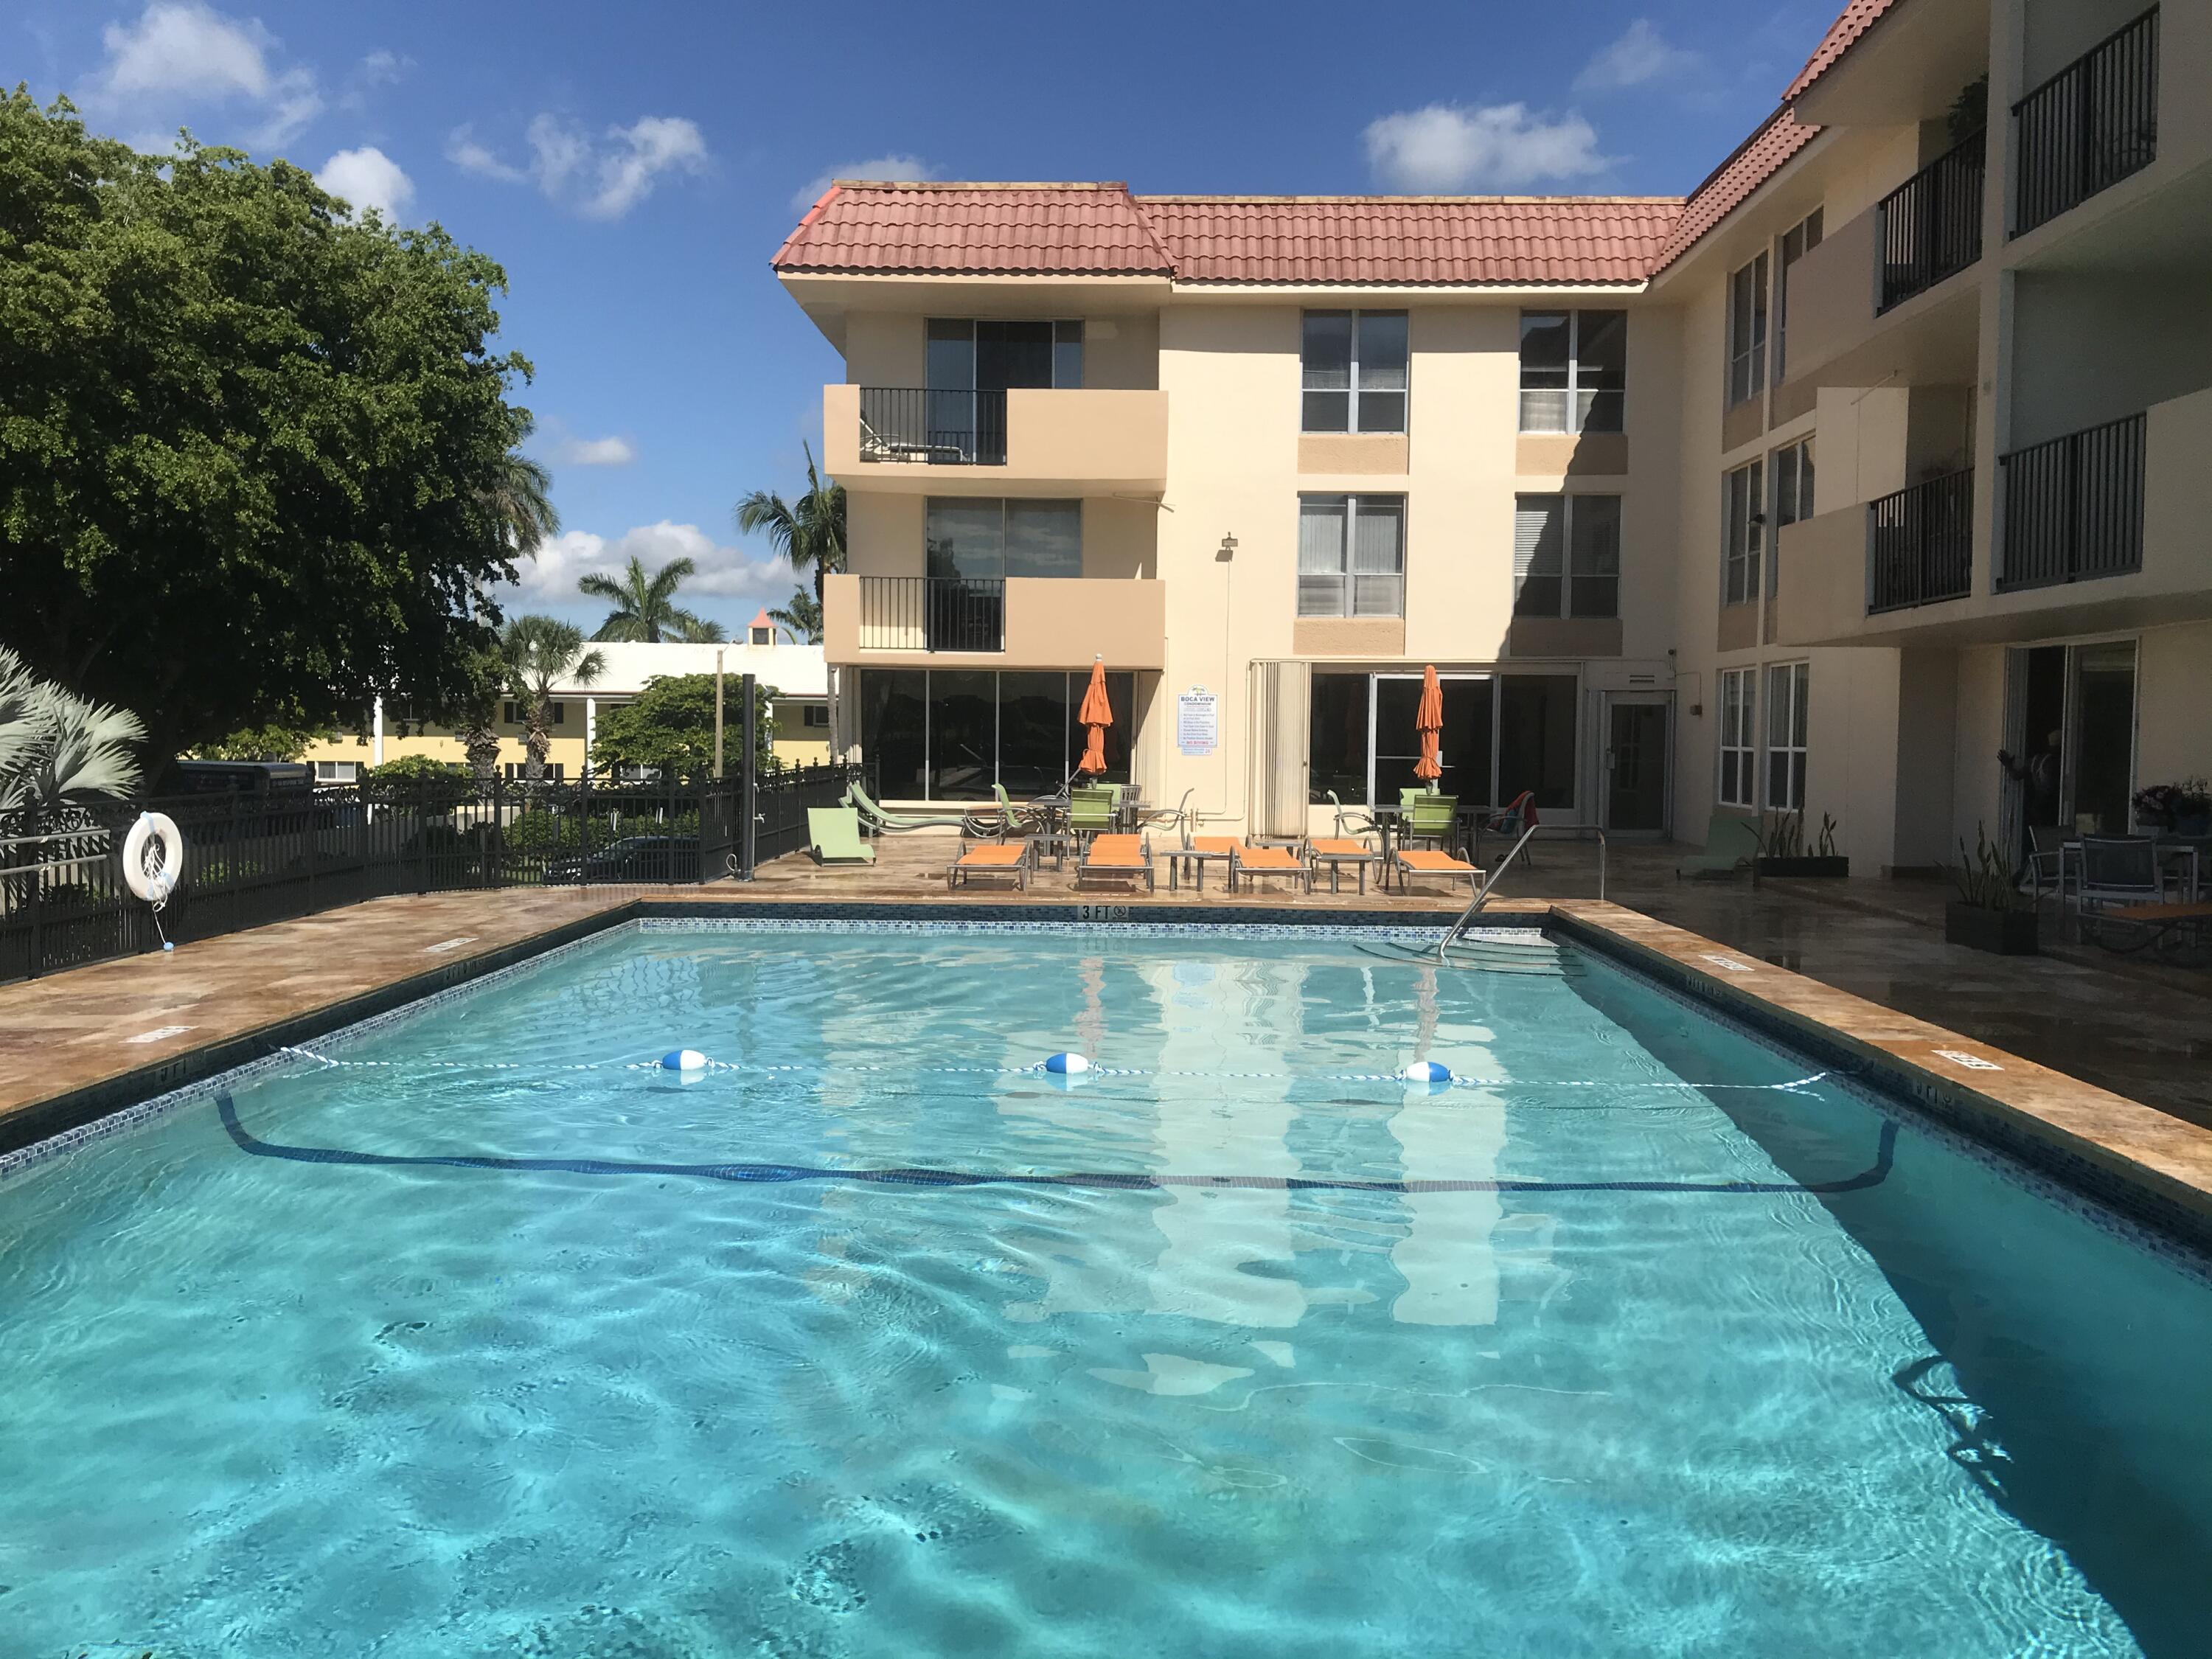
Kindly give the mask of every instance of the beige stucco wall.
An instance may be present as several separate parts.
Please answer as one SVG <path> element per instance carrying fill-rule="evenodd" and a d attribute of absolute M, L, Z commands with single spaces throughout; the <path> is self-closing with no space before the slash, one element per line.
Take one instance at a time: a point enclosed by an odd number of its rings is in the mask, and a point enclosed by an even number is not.
<path fill-rule="evenodd" d="M 2147 629 L 2142 637 L 2138 665 L 2138 786 L 2175 781 L 2185 777 L 2212 777 L 2212 624 L 2196 624 Z"/>

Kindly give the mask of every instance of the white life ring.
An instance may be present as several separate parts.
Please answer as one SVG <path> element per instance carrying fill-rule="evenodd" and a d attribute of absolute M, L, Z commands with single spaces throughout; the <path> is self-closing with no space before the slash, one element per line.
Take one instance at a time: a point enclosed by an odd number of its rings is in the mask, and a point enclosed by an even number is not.
<path fill-rule="evenodd" d="M 177 887 L 182 873 L 184 843 L 179 828 L 166 814 L 143 811 L 128 831 L 123 851 L 124 879 L 132 893 L 141 899 L 157 905 L 165 902 Z"/>

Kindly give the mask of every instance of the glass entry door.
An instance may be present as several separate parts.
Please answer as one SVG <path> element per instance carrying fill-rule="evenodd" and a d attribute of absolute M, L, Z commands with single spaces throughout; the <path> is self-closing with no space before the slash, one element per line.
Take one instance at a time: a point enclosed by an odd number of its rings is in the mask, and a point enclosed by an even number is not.
<path fill-rule="evenodd" d="M 1659 835 L 1667 828 L 1668 797 L 1668 759 L 1671 708 L 1664 696 L 1613 695 L 1608 697 L 1604 757 L 1605 826 L 1607 831 Z"/>

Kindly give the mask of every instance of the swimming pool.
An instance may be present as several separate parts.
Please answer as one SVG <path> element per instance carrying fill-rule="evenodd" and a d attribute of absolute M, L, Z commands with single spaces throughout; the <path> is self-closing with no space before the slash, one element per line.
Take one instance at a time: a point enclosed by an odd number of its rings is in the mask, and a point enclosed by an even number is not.
<path fill-rule="evenodd" d="M 1381 933 L 653 924 L 624 928 L 257 1071 L 0 1182 L 0 1650 L 10 1654 L 629 1656 L 1435 1652 L 1999 1656 L 2198 1652 L 2212 1549 L 2212 1291 L 2199 1267 L 1698 1008 L 1576 949 L 1487 940 L 1441 968 Z M 681 1043 L 720 1062 L 690 1082 L 650 1066 Z M 1071 1084 L 1030 1068 L 1066 1048 L 1103 1068 Z M 1449 1064 L 1449 1087 L 1389 1080 L 1411 1059 Z"/>

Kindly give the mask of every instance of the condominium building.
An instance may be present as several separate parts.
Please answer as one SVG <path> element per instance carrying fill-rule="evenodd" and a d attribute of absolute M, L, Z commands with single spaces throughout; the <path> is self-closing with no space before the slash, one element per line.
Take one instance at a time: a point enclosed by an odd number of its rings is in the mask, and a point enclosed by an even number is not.
<path fill-rule="evenodd" d="M 600 716 L 631 701 L 658 678 L 724 672 L 733 708 L 737 678 L 748 673 L 775 693 L 769 709 L 771 750 L 783 765 L 819 764 L 829 757 L 830 728 L 827 672 L 822 647 L 781 640 L 764 613 L 755 617 L 742 642 L 727 644 L 677 642 L 606 642 L 588 647 L 602 657 L 601 671 L 589 681 L 556 684 L 550 701 L 546 776 L 573 783 L 586 775 Z M 375 766 L 416 755 L 459 765 L 467 762 L 460 733 L 404 706 L 379 702 L 351 729 L 311 745 L 301 757 L 313 765 L 319 783 L 351 782 Z M 502 775 L 510 780 L 525 775 L 529 708 L 522 699 L 501 698 L 495 723 Z"/>
<path fill-rule="evenodd" d="M 828 468 L 848 489 L 849 569 L 828 583 L 825 648 L 839 678 L 835 744 L 866 757 L 890 798 L 951 801 L 1057 787 L 1081 750 L 1084 679 L 1103 662 L 1115 713 L 1107 775 L 1250 833 L 1301 831 L 1411 783 L 1421 672 L 1443 678 L 1444 789 L 1500 806 L 1530 791 L 1547 821 L 1700 841 L 1714 812 L 1802 811 L 1867 870 L 1934 865 L 1978 830 L 2015 838 L 2030 819 L 2125 827 L 2138 787 L 2212 771 L 2212 7 L 2052 0 L 1852 0 L 1770 118 L 1688 198 L 1198 198 L 1135 195 L 1121 184 L 834 184 L 774 257 L 778 278 L 844 358 L 847 379 L 823 390 Z"/>

